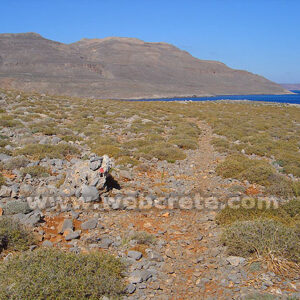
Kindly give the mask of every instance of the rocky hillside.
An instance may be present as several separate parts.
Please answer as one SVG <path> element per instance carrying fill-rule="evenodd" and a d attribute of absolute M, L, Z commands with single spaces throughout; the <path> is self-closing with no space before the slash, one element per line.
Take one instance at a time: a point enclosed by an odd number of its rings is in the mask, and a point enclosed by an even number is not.
<path fill-rule="evenodd" d="M 51 94 L 104 98 L 128 98 L 188 96 L 199 96 L 221 94 L 276 94 L 289 93 L 284 88 L 260 76 L 244 71 L 231 69 L 222 63 L 215 61 L 200 60 L 181 50 L 172 45 L 164 43 L 149 43 L 133 38 L 82 39 L 78 42 L 68 45 L 46 39 L 35 33 L 23 33 L 19 34 L 0 34 L 0 87 L 29 91 L 36 91 Z"/>

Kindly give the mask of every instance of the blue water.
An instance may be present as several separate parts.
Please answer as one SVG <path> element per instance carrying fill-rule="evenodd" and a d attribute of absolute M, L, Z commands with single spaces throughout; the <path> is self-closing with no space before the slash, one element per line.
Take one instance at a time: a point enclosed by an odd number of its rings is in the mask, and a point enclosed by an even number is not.
<path fill-rule="evenodd" d="M 270 102 L 283 103 L 300 104 L 300 90 L 297 91 L 293 90 L 295 94 L 281 95 L 222 95 L 210 97 L 206 97 L 176 98 L 172 98 L 150 99 L 143 99 L 138 101 L 186 101 L 184 100 L 191 101 L 204 101 L 227 100 L 249 100 L 253 101 Z"/>

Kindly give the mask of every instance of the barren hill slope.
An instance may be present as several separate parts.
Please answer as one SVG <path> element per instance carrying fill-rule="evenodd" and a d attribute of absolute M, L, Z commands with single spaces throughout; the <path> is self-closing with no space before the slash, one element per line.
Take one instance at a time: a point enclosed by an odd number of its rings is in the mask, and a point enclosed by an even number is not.
<path fill-rule="evenodd" d="M 0 34 L 0 87 L 42 92 L 52 94 L 104 98 L 134 98 L 151 97 L 196 96 L 220 94 L 274 94 L 289 93 L 284 88 L 260 76 L 244 71 L 231 69 L 222 63 L 214 61 L 199 60 L 188 53 L 166 43 L 149 43 L 133 38 L 84 39 L 70 45 L 48 40 L 35 33 L 23 33 L 21 34 Z"/>

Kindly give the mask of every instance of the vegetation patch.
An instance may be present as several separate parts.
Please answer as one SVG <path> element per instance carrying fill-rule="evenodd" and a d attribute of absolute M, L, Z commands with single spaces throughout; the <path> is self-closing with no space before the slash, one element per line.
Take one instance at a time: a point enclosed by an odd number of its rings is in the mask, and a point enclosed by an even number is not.
<path fill-rule="evenodd" d="M 50 170 L 49 169 L 42 166 L 33 166 L 29 167 L 26 167 L 21 170 L 21 174 L 23 177 L 27 174 L 31 175 L 33 177 L 45 177 L 49 176 L 50 172 Z"/>
<path fill-rule="evenodd" d="M 23 125 L 20 121 L 16 120 L 15 119 L 13 116 L 6 114 L 1 114 L 0 117 L 0 126 L 5 127 L 14 127 L 19 126 L 17 127 L 22 127 Z"/>
<path fill-rule="evenodd" d="M 129 164 L 133 166 L 135 166 L 139 164 L 140 162 L 136 159 L 129 156 L 124 156 L 120 157 L 117 161 L 117 163 L 121 165 L 126 166 Z"/>
<path fill-rule="evenodd" d="M 235 222 L 240 221 L 251 221 L 260 218 L 266 219 L 270 219 L 292 227 L 299 225 L 300 207 L 300 199 L 295 199 L 291 200 L 286 203 L 276 207 L 272 201 L 268 202 L 264 200 L 259 200 L 251 198 L 244 199 L 240 202 L 237 202 L 238 208 L 227 206 L 217 214 L 216 221 L 221 225 L 230 225 Z"/>
<path fill-rule="evenodd" d="M 181 149 L 193 149 L 193 150 L 198 148 L 198 138 L 193 138 L 188 136 L 180 135 L 174 135 L 176 136 L 172 136 L 168 141 L 168 142 L 178 146 Z"/>
<path fill-rule="evenodd" d="M 62 137 L 62 140 L 66 141 L 67 142 L 73 141 L 71 142 L 82 141 L 83 139 L 83 138 L 77 135 L 66 135 Z"/>
<path fill-rule="evenodd" d="M 17 251 L 28 250 L 29 246 L 35 243 L 34 235 L 17 221 L 12 219 L 8 217 L 3 217 L 3 215 L 0 219 L 0 251 L 7 249 L 11 251 Z"/>
<path fill-rule="evenodd" d="M 173 163 L 177 160 L 182 160 L 186 158 L 184 151 L 168 143 L 158 143 L 160 144 L 155 144 L 151 146 L 144 147 L 139 150 L 141 156 L 150 159 L 154 157 L 160 160 L 165 160 L 171 163 Z"/>
<path fill-rule="evenodd" d="M 130 236 L 131 241 L 132 240 L 136 240 L 138 244 L 141 244 L 150 245 L 154 243 L 155 243 L 155 236 L 147 232 L 143 231 L 138 231 L 134 233 Z"/>
<path fill-rule="evenodd" d="M 266 160 L 251 159 L 243 155 L 229 155 L 225 161 L 219 164 L 216 170 L 218 174 L 226 178 L 234 178 L 240 180 L 247 180 L 251 183 L 255 183 L 266 186 L 270 184 L 270 177 L 276 173 L 276 171 Z"/>
<path fill-rule="evenodd" d="M 51 158 L 64 158 L 69 155 L 75 155 L 79 154 L 79 150 L 75 147 L 67 144 L 52 145 L 48 144 L 40 145 L 42 144 L 29 144 L 20 149 L 16 150 L 14 153 L 15 156 L 19 155 L 23 155 L 31 157 L 34 159 L 42 159 L 46 157 Z"/>
<path fill-rule="evenodd" d="M 120 157 L 121 151 L 119 147 L 112 145 L 97 145 L 99 146 L 92 147 L 92 152 L 100 156 L 107 155 L 111 156 L 112 157 L 116 158 Z"/>
<path fill-rule="evenodd" d="M 108 254 L 100 253 L 81 254 L 67 253 L 58 250 L 50 249 L 40 249 L 30 253 L 25 253 L 6 262 L 0 264 L 0 299 L 7 299 L 79 299 L 100 299 L 104 296 L 115 298 L 119 297 L 123 294 L 124 288 L 122 274 L 124 267 L 120 260 Z"/>
<path fill-rule="evenodd" d="M 263 219 L 258 219 L 251 221 L 238 221 L 225 228 L 221 240 L 227 247 L 229 255 L 232 255 L 246 257 L 255 254 L 259 256 L 269 255 L 271 254 L 277 257 L 282 257 L 297 263 L 300 261 L 300 237 L 294 228 L 287 227 L 280 223 L 273 220 Z"/>

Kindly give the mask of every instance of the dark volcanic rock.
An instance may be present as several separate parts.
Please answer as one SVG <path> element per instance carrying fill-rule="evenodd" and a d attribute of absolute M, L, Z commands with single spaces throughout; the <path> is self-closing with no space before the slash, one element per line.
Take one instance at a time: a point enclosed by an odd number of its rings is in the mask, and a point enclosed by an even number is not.
<path fill-rule="evenodd" d="M 20 34 L 0 34 L 0 87 L 30 91 L 34 90 L 51 94 L 58 94 L 104 98 L 131 98 L 148 97 L 199 96 L 217 94 L 250 94 L 263 93 L 272 94 L 289 93 L 284 88 L 260 76 L 244 71 L 234 70 L 219 62 L 200 60 L 181 50 L 172 45 L 164 43 L 149 43 L 133 38 L 84 39 L 78 42 L 68 45 L 45 39 L 36 33 L 24 33 Z"/>

